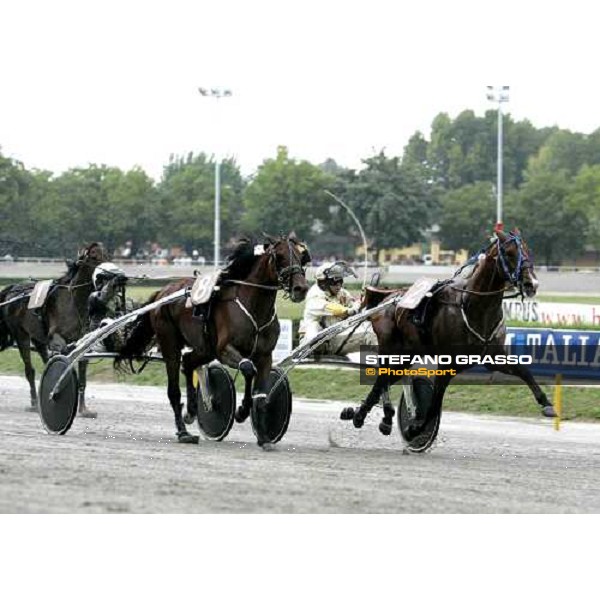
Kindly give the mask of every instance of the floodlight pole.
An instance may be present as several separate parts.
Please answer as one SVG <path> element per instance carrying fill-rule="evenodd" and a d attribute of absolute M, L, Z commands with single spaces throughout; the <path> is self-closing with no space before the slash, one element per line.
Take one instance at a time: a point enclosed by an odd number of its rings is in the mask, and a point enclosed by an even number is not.
<path fill-rule="evenodd" d="M 220 194 L 221 189 L 220 164 L 220 157 L 219 152 L 215 152 L 215 202 L 214 225 L 214 268 L 216 271 L 219 267 L 220 261 Z M 218 101 L 222 98 L 229 97 L 233 94 L 230 89 L 213 88 L 209 89 L 203 88 L 197 88 L 202 97 L 209 97 L 214 98 Z"/>
<path fill-rule="evenodd" d="M 488 100 L 498 103 L 498 123 L 497 146 L 497 217 L 496 230 L 503 230 L 502 194 L 503 190 L 503 124 L 502 103 L 508 102 L 509 98 L 509 86 L 501 86 L 495 87 L 491 86 L 487 86 L 488 91 L 487 96 Z"/>

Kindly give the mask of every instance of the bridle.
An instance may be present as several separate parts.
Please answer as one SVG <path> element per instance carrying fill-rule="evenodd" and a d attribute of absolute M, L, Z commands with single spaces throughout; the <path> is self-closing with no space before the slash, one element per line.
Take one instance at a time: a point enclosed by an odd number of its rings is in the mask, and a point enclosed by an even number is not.
<path fill-rule="evenodd" d="M 239 285 L 263 289 L 269 291 L 274 291 L 283 290 L 285 299 L 292 295 L 292 283 L 294 275 L 301 274 L 305 277 L 305 270 L 302 264 L 302 257 L 297 254 L 294 249 L 294 245 L 290 239 L 281 238 L 269 246 L 265 252 L 269 255 L 269 260 L 273 265 L 276 273 L 277 281 L 277 285 L 258 284 L 241 280 L 228 279 L 222 283 Z M 276 247 L 283 241 L 287 242 L 289 254 L 289 263 L 287 267 L 277 268 L 277 260 Z"/>
<path fill-rule="evenodd" d="M 485 253 L 488 257 L 491 249 L 496 247 L 496 268 L 505 281 L 508 285 L 499 290 L 488 292 L 483 292 L 467 289 L 450 284 L 449 287 L 463 293 L 478 296 L 489 296 L 503 294 L 507 290 L 513 288 L 518 289 L 517 293 L 511 296 L 504 297 L 509 298 L 519 296 L 523 297 L 523 277 L 524 269 L 532 269 L 532 263 L 519 235 L 515 233 L 510 233 L 503 241 L 498 237 L 487 246 L 483 248 L 472 257 Z M 516 265 L 511 269 L 510 261 L 506 249 L 511 242 L 515 243 L 518 252 Z"/>
<path fill-rule="evenodd" d="M 270 247 L 269 251 L 274 262 L 276 272 L 278 281 L 278 287 L 284 291 L 284 295 L 291 296 L 292 292 L 292 285 L 293 277 L 298 274 L 305 277 L 305 270 L 302 265 L 302 257 L 297 254 L 290 239 L 281 238 L 281 239 Z M 278 269 L 276 262 L 275 246 L 284 241 L 287 242 L 289 254 L 288 266 Z"/>

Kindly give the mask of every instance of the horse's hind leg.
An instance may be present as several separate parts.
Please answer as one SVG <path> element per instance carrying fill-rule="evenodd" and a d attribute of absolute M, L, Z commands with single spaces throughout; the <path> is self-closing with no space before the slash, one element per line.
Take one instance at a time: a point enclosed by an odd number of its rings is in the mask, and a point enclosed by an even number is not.
<path fill-rule="evenodd" d="M 178 441 L 182 443 L 198 443 L 200 437 L 190 434 L 186 429 L 182 414 L 181 391 L 179 384 L 179 371 L 181 359 L 180 356 L 172 356 L 168 359 L 165 355 L 163 350 L 163 358 L 165 358 L 168 381 L 168 396 L 174 414 Z"/>
<path fill-rule="evenodd" d="M 26 334 L 21 334 L 15 337 L 19 352 L 24 365 L 25 376 L 29 384 L 30 390 L 30 397 L 31 403 L 27 410 L 32 411 L 37 411 L 38 400 L 37 399 L 37 393 L 35 383 L 35 370 L 32 363 L 31 354 L 31 338 Z"/>
<path fill-rule="evenodd" d="M 384 435 L 390 435 L 392 431 L 393 427 L 393 418 L 395 415 L 395 410 L 390 399 L 390 391 L 389 387 L 382 392 L 382 398 L 383 416 L 381 421 L 379 425 L 380 432 Z"/>
<path fill-rule="evenodd" d="M 529 369 L 523 365 L 518 364 L 516 365 L 490 365 L 486 367 L 492 371 L 497 371 L 518 377 L 527 385 L 533 394 L 537 402 L 542 408 L 542 414 L 547 417 L 556 417 L 556 413 L 551 402 L 535 380 Z"/>
<path fill-rule="evenodd" d="M 87 383 L 87 370 L 88 362 L 85 360 L 81 360 L 78 365 L 78 391 L 79 413 L 79 417 L 90 418 L 97 418 L 97 411 L 89 410 L 86 405 L 85 394 Z"/>
<path fill-rule="evenodd" d="M 387 375 L 378 375 L 375 382 L 366 399 L 361 404 L 358 409 L 351 407 L 344 408 L 340 416 L 341 420 L 352 420 L 355 428 L 361 428 L 364 424 L 366 417 L 373 407 L 379 400 L 382 395 L 388 390 L 391 383 L 391 378 Z"/>
<path fill-rule="evenodd" d="M 193 352 L 186 352 L 182 357 L 182 369 L 186 383 L 186 388 L 187 404 L 186 411 L 183 417 L 185 424 L 189 425 L 193 423 L 197 416 L 197 390 L 194 384 L 194 371 L 201 363 L 199 357 Z"/>

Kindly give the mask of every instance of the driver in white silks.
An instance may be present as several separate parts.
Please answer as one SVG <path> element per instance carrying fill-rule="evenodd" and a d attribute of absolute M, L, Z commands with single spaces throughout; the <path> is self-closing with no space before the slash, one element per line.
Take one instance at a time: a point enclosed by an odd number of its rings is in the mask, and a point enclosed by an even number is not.
<path fill-rule="evenodd" d="M 89 330 L 94 330 L 111 322 L 125 312 L 124 299 L 124 294 L 127 278 L 122 269 L 110 262 L 106 262 L 99 265 L 93 273 L 93 280 L 94 290 L 88 298 L 88 312 L 90 325 Z M 114 335 L 106 339 L 104 343 L 100 342 L 95 347 L 95 351 L 114 350 Z"/>
<path fill-rule="evenodd" d="M 360 302 L 354 298 L 348 291 L 343 288 L 344 278 L 350 275 L 356 277 L 354 270 L 342 261 L 324 263 L 318 268 L 315 275 L 316 282 L 310 289 L 307 295 L 305 308 L 300 328 L 300 344 L 311 339 L 324 329 L 358 313 Z M 364 322 L 357 326 L 339 334 L 317 348 L 315 353 L 322 354 L 347 354 L 359 351 L 361 345 L 377 345 L 377 339 L 369 322 Z"/>

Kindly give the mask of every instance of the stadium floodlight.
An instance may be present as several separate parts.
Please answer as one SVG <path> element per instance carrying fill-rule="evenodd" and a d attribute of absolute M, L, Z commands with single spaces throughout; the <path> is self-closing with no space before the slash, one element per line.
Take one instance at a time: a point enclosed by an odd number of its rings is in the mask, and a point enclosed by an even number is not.
<path fill-rule="evenodd" d="M 220 188 L 220 157 L 218 151 L 215 155 L 215 205 L 214 228 L 214 267 L 216 271 L 219 268 L 220 260 Z M 202 97 L 214 98 L 218 101 L 219 99 L 232 96 L 232 91 L 228 89 L 216 88 L 207 89 L 199 86 L 198 91 Z"/>
<path fill-rule="evenodd" d="M 487 86 L 487 99 L 498 104 L 498 122 L 497 145 L 497 218 L 496 229 L 502 230 L 503 226 L 502 203 L 502 192 L 503 174 L 502 170 L 503 166 L 502 156 L 503 150 L 502 104 L 509 101 L 509 92 L 510 86 Z"/>

